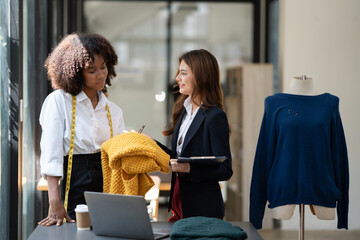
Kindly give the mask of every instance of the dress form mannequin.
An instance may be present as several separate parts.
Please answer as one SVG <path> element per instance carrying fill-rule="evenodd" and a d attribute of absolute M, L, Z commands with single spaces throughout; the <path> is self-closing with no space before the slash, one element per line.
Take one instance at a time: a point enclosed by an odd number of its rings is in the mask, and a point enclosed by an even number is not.
<path fill-rule="evenodd" d="M 313 79 L 303 75 L 299 77 L 294 77 L 291 79 L 289 87 L 284 93 L 300 95 L 307 95 L 309 96 L 322 94 L 315 89 L 314 90 L 313 83 Z M 275 219 L 289 220 L 292 216 L 296 206 L 294 203 L 289 205 L 285 205 L 277 207 L 272 209 L 272 217 Z M 317 216 L 318 219 L 325 220 L 335 220 L 335 208 L 331 208 L 320 206 L 314 205 L 310 205 L 311 210 L 313 214 Z M 300 211 L 304 211 L 301 208 Z"/>
<path fill-rule="evenodd" d="M 289 94 L 304 95 L 316 95 L 320 94 L 315 88 L 314 90 L 313 79 L 308 77 L 307 77 L 304 75 L 300 76 L 302 77 L 294 77 L 290 80 L 290 84 L 288 89 L 284 92 Z"/>

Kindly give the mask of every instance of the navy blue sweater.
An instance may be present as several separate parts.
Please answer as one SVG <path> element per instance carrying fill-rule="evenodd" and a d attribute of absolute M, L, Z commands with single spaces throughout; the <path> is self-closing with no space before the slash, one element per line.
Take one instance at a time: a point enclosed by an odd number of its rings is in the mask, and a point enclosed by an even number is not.
<path fill-rule="evenodd" d="M 339 112 L 339 98 L 328 93 L 312 96 L 279 93 L 265 98 L 265 109 L 259 136 L 254 162 L 250 193 L 250 220 L 257 229 L 262 228 L 262 223 L 266 202 L 269 201 L 269 208 L 290 204 L 310 204 L 333 208 L 337 207 L 338 224 L 337 228 L 348 228 L 349 175 L 347 151 L 344 133 Z"/>

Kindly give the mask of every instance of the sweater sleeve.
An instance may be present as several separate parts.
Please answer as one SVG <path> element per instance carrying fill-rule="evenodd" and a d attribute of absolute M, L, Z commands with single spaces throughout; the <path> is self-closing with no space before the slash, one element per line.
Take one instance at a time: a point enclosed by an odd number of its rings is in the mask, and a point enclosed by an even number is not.
<path fill-rule="evenodd" d="M 254 160 L 252 177 L 250 191 L 250 220 L 256 229 L 262 229 L 262 221 L 264 216 L 266 201 L 267 203 L 267 182 L 269 174 L 272 164 L 275 153 L 277 139 L 276 136 L 276 125 L 275 127 L 276 112 L 271 109 L 271 105 L 268 98 L 265 99 L 265 108 L 260 131 Z"/>
<path fill-rule="evenodd" d="M 331 130 L 331 140 L 332 158 L 335 177 L 335 181 L 337 186 L 341 192 L 341 197 L 337 203 L 337 211 L 338 221 L 337 228 L 339 229 L 343 228 L 348 229 L 348 216 L 349 194 L 349 170 L 348 161 L 347 150 L 344 132 L 342 123 L 337 103 L 337 107 L 334 115 L 332 119 Z"/>

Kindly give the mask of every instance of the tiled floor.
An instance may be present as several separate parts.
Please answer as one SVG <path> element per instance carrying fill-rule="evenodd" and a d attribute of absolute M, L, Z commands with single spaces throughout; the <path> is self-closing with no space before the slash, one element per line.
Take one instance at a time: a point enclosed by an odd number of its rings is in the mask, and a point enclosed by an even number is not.
<path fill-rule="evenodd" d="M 306 231 L 304 236 L 305 240 L 360 240 L 360 230 L 353 231 L 339 230 L 332 231 Z M 298 240 L 298 231 L 273 230 L 259 230 L 260 235 L 262 236 L 264 240 Z M 167 198 L 160 201 L 158 221 L 166 221 L 171 215 L 167 210 Z"/>
<path fill-rule="evenodd" d="M 304 237 L 305 240 L 359 240 L 360 238 L 360 230 L 353 231 L 339 230 L 338 230 L 330 231 L 306 231 Z M 260 235 L 262 236 L 264 240 L 295 240 L 299 239 L 298 235 L 298 231 L 271 230 L 259 230 Z"/>

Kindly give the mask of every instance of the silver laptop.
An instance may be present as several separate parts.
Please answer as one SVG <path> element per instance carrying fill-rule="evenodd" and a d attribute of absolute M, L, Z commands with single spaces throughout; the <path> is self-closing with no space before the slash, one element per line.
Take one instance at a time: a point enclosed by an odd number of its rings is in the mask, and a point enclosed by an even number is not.
<path fill-rule="evenodd" d="M 96 192 L 91 192 L 85 191 L 84 193 L 86 202 L 88 206 L 93 231 L 96 235 L 101 236 L 116 237 L 126 239 L 139 239 L 148 240 L 161 239 L 169 236 L 170 230 L 154 234 L 147 210 L 147 203 L 143 196 L 139 196 L 115 194 L 108 194 Z"/>

